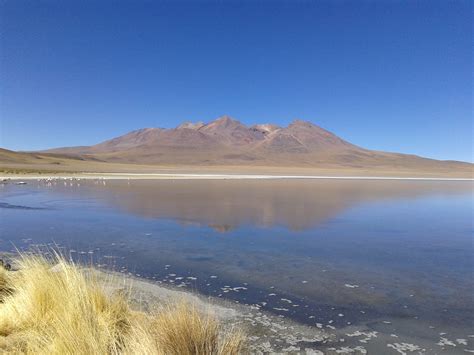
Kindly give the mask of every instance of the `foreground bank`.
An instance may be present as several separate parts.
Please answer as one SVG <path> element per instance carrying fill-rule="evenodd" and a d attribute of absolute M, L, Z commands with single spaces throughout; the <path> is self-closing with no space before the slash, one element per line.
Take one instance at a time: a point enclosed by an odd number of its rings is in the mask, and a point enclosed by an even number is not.
<path fill-rule="evenodd" d="M 18 271 L 11 271 L 2 267 L 0 274 L 0 351 L 8 353 L 61 354 L 192 354 L 239 354 L 242 348 L 244 337 L 239 331 L 222 331 L 217 321 L 210 315 L 199 312 L 193 305 L 183 300 L 175 303 L 164 304 L 152 312 L 146 313 L 132 308 L 126 295 L 122 292 L 107 292 L 106 283 L 90 271 L 82 270 L 60 257 L 55 257 L 54 266 L 42 257 L 28 256 L 17 259 Z"/>
<path fill-rule="evenodd" d="M 314 347 L 327 342 L 330 337 L 322 332 L 263 313 L 256 307 L 233 305 L 227 302 L 207 299 L 195 294 L 166 288 L 141 280 L 87 268 L 81 268 L 58 257 L 48 261 L 41 257 L 21 257 L 13 258 L 14 272 L 0 267 L 0 351 L 10 353 L 59 354 L 65 353 L 104 354 L 225 354 L 282 352 L 287 353 L 300 352 L 318 354 Z"/>

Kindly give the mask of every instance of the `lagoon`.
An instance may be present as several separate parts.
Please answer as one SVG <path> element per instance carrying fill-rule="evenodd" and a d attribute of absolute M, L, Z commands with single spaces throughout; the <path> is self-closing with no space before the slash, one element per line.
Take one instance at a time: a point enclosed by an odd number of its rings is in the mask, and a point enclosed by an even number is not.
<path fill-rule="evenodd" d="M 74 260 L 148 279 L 154 282 L 248 305 L 333 333 L 347 345 L 361 345 L 369 350 L 397 350 L 386 345 L 404 342 L 417 345 L 431 353 L 445 349 L 447 353 L 460 353 L 473 348 L 474 291 L 473 272 L 473 182 L 466 181 L 300 180 L 102 180 L 57 179 L 52 181 L 28 181 L 26 185 L 4 184 L 0 187 L 0 251 L 59 248 Z"/>

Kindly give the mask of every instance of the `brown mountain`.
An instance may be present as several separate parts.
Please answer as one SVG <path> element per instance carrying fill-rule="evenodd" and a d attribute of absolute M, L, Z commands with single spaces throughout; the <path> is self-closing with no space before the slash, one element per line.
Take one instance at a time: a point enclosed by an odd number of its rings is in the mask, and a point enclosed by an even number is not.
<path fill-rule="evenodd" d="M 426 172 L 432 174 L 456 174 L 464 176 L 472 176 L 472 164 L 452 161 L 441 161 L 404 154 L 382 152 L 365 149 L 350 143 L 330 132 L 310 122 L 295 119 L 287 128 L 271 124 L 260 124 L 249 127 L 228 116 L 223 116 L 206 124 L 186 122 L 173 129 L 149 128 L 137 130 L 92 146 L 70 147 L 53 149 L 41 152 L 42 156 L 67 157 L 88 161 L 127 164 L 131 163 L 152 166 L 160 165 L 189 167 L 196 166 L 231 166 L 317 169 L 353 171 L 369 174 L 373 172 Z"/>
<path fill-rule="evenodd" d="M 237 165 L 244 162 L 254 165 L 276 165 L 311 166 L 336 164 L 350 167 L 373 166 L 409 166 L 437 164 L 443 164 L 443 162 L 410 155 L 372 151 L 353 145 L 330 132 L 310 122 L 295 119 L 287 128 L 266 124 L 249 127 L 228 116 L 223 116 L 207 124 L 187 122 L 173 129 L 149 128 L 137 130 L 92 146 L 51 149 L 46 152 L 81 156 L 85 158 L 90 157 L 109 162 L 165 164 L 174 164 L 178 163 L 193 164 Z M 462 165 L 472 166 L 466 163 L 458 163 Z"/>
<path fill-rule="evenodd" d="M 292 162 L 306 165 L 314 163 L 314 157 L 327 160 L 329 155 L 346 154 L 357 152 L 361 154 L 366 150 L 349 143 L 329 132 L 309 122 L 296 120 L 285 128 L 269 124 L 256 125 L 249 127 L 228 116 L 223 116 L 207 124 L 187 122 L 173 129 L 149 128 L 137 130 L 90 147 L 48 149 L 48 153 L 72 154 L 86 156 L 94 156 L 105 161 L 153 163 L 174 163 L 178 162 L 195 163 L 218 163 L 235 164 L 242 160 L 273 164 Z"/>

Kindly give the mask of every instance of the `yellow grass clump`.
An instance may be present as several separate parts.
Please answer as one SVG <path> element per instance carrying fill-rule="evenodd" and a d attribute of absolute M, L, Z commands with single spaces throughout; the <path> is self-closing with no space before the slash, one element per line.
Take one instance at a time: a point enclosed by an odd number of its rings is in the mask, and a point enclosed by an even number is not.
<path fill-rule="evenodd" d="M 9 285 L 9 274 L 5 268 L 1 265 L 0 266 L 0 302 L 2 302 L 2 300 L 5 296 L 9 294 L 10 290 Z"/>
<path fill-rule="evenodd" d="M 184 302 L 165 306 L 153 315 L 132 310 L 123 295 L 108 296 L 102 284 L 90 272 L 86 272 L 58 256 L 54 268 L 44 257 L 28 256 L 19 259 L 19 271 L 7 271 L 0 268 L 0 353 L 23 354 L 197 354 L 237 354 L 241 352 L 244 336 L 239 332 L 222 334 L 218 322 L 210 316 L 201 314 L 194 306 Z"/>

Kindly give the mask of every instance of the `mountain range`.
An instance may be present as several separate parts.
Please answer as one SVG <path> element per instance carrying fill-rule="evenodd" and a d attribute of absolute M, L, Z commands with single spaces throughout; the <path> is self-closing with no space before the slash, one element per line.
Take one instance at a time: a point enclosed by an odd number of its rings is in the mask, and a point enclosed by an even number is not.
<path fill-rule="evenodd" d="M 153 128 L 140 129 L 95 145 L 52 149 L 45 152 L 89 157 L 109 162 L 159 164 L 168 164 L 267 165 L 312 166 L 338 164 L 350 167 L 395 165 L 412 166 L 439 164 L 443 162 L 411 155 L 368 150 L 350 143 L 330 132 L 308 121 L 295 120 L 285 128 L 272 124 L 259 124 L 249 127 L 228 116 L 223 116 L 206 124 L 202 122 L 186 122 L 173 129 Z"/>
<path fill-rule="evenodd" d="M 445 174 L 454 171 L 472 174 L 472 164 L 454 161 L 442 161 L 411 155 L 370 150 L 353 144 L 310 122 L 296 119 L 286 127 L 270 124 L 260 124 L 248 126 L 228 116 L 222 116 L 208 123 L 198 122 L 186 122 L 172 129 L 156 128 L 145 128 L 133 131 L 121 136 L 90 146 L 66 147 L 31 153 L 36 157 L 70 159 L 95 162 L 148 165 L 153 166 L 206 166 L 287 167 L 359 170 L 394 171 L 420 171 Z M 18 159 L 11 154 L 28 154 L 9 152 L 8 159 L 13 160 Z M 0 151 L 0 164 L 3 160 L 6 151 Z"/>

